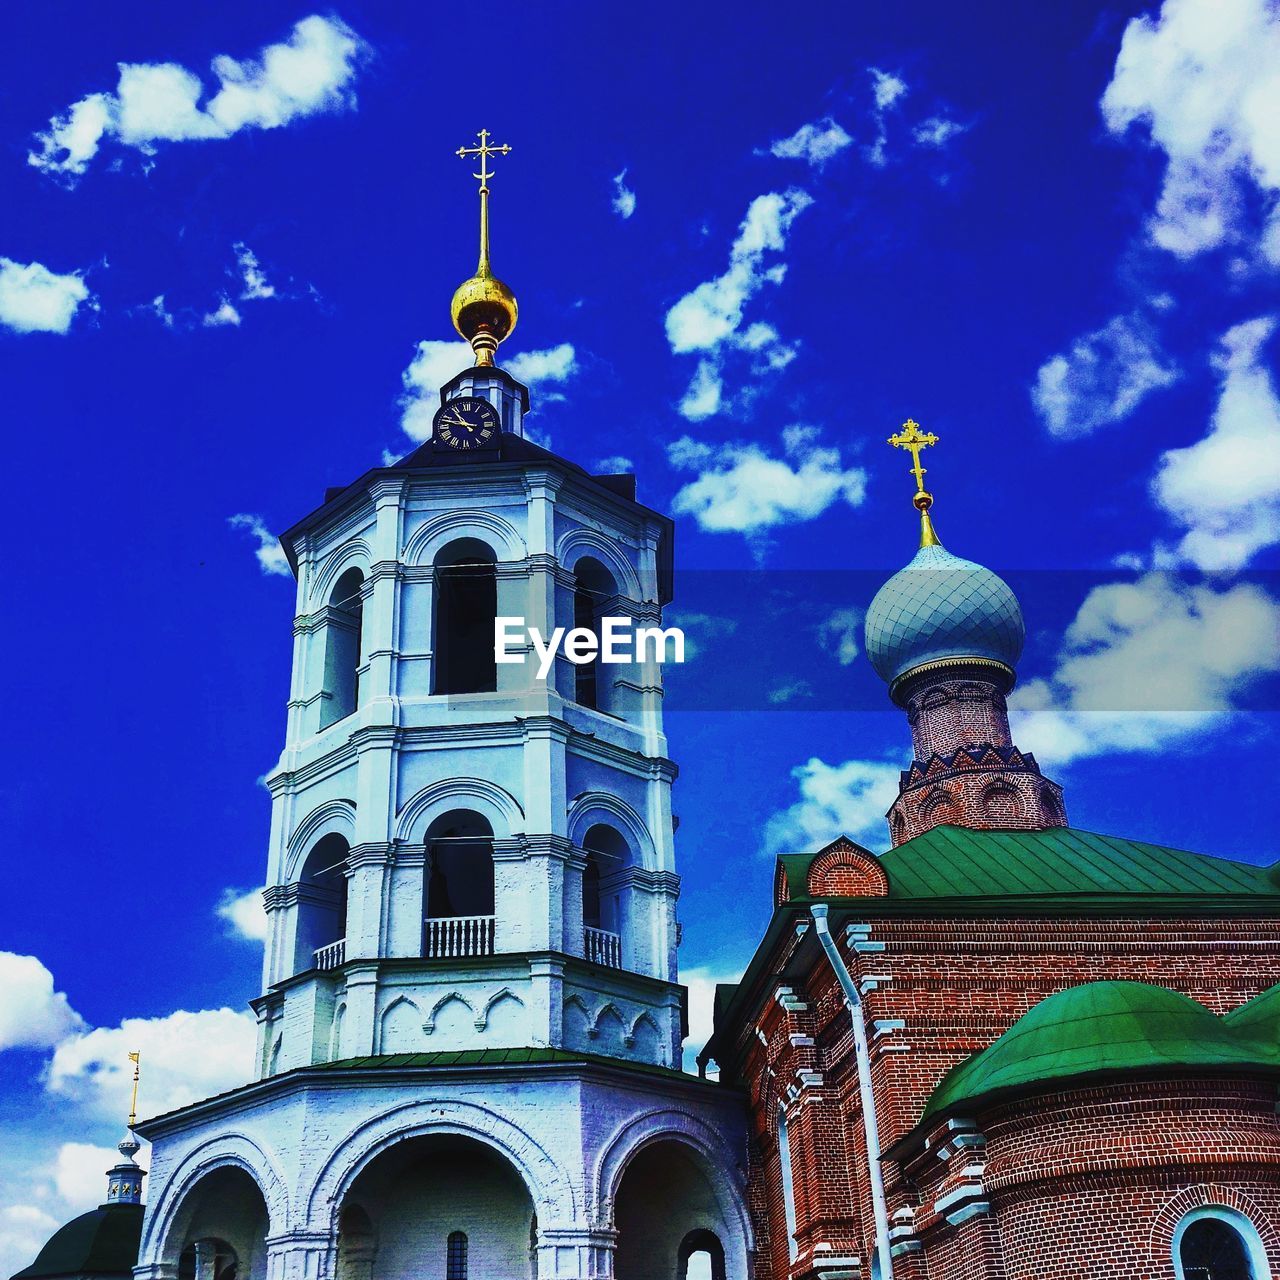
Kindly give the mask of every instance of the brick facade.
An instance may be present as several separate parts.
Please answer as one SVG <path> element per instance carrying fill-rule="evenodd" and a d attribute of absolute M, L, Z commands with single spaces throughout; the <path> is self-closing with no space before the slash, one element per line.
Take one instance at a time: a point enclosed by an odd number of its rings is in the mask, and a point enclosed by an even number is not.
<path fill-rule="evenodd" d="M 1225 1078 L 1184 1080 L 1175 1078 L 1119 1081 L 1002 1103 L 962 1120 L 949 1119 L 883 1164 L 896 1280 L 1064 1280 L 1080 1276 L 1172 1280 L 1172 1234 L 1182 1213 L 1196 1204 L 1245 1205 L 1280 1275 L 1280 1134 L 1274 1082 Z M 1114 915 L 1025 918 L 1012 913 L 955 915 L 883 910 L 866 901 L 833 932 L 863 998 L 881 1146 L 887 1151 L 913 1132 L 928 1099 L 950 1068 L 992 1042 L 1039 1002 L 1061 989 L 1106 978 L 1154 983 L 1185 993 L 1220 1015 L 1280 981 L 1280 920 L 1266 914 L 1252 917 Z M 870 1277 L 876 1247 L 850 1012 L 828 963 L 813 943 L 804 905 L 781 908 L 793 923 L 764 968 L 772 975 L 754 1018 L 718 1046 L 723 1075 L 747 1085 L 753 1134 L 749 1179 L 757 1242 L 756 1280 Z M 778 1142 L 779 1115 L 785 1115 L 793 1169 L 797 1254 L 789 1256 Z"/>
<path fill-rule="evenodd" d="M 981 668 L 967 669 L 959 664 L 913 676 L 894 689 L 894 699 L 906 710 L 913 741 L 913 761 L 901 776 L 899 796 L 887 814 L 894 846 L 945 822 L 980 829 L 1012 828 L 1033 830 L 1067 825 L 1061 787 L 1043 776 L 1033 755 L 1021 751 L 1012 743 L 1003 680 Z"/>

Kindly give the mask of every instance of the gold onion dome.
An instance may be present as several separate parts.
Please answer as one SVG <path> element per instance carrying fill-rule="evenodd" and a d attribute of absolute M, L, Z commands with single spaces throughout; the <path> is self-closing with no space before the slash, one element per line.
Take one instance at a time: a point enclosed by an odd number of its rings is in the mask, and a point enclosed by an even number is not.
<path fill-rule="evenodd" d="M 451 303 L 451 319 L 458 333 L 469 342 L 476 355 L 476 365 L 492 365 L 498 344 L 508 337 L 516 325 L 518 314 L 516 298 L 510 288 L 493 274 L 490 263 L 489 238 L 489 180 L 493 175 L 486 165 L 490 156 L 509 154 L 510 145 L 490 145 L 488 130 L 480 130 L 478 146 L 459 148 L 456 154 L 464 158 L 477 155 L 480 161 L 480 172 L 473 175 L 480 181 L 480 252 L 476 273 L 457 287 Z"/>

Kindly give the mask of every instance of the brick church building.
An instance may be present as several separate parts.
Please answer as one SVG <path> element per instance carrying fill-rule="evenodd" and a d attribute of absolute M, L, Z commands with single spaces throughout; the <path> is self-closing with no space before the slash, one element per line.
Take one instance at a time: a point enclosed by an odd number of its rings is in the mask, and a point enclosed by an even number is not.
<path fill-rule="evenodd" d="M 1017 599 L 998 576 L 943 549 L 931 522 L 915 424 L 893 441 L 913 450 L 923 534 L 918 555 L 879 591 L 866 617 L 866 652 L 910 723 L 914 753 L 888 815 L 892 849 L 880 856 L 843 837 L 814 852 L 777 858 L 772 922 L 741 982 L 717 990 L 715 1031 L 699 1061 L 718 1063 L 721 1082 L 746 1090 L 750 1116 L 749 1183 L 757 1280 L 1260 1280 L 1280 1274 L 1280 867 L 1262 868 L 1069 827 L 1061 791 L 1011 738 L 1006 706 L 1025 632 Z"/>

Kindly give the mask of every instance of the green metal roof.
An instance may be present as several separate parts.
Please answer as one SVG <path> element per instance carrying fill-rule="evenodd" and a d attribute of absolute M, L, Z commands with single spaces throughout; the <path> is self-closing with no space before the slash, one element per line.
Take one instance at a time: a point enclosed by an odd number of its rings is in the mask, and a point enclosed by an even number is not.
<path fill-rule="evenodd" d="M 1277 984 L 1225 1015 L 1224 1020 L 1236 1033 L 1263 1039 L 1280 1046 L 1280 984 Z"/>
<path fill-rule="evenodd" d="M 140 1204 L 107 1204 L 74 1219 L 57 1230 L 41 1250 L 34 1263 L 15 1274 L 11 1280 L 44 1280 L 55 1277 L 91 1275 L 130 1277 L 137 1260 L 144 1209 Z"/>
<path fill-rule="evenodd" d="M 1272 1072 L 1280 1069 L 1280 1043 L 1249 1022 L 1220 1018 L 1190 997 L 1158 986 L 1128 981 L 1105 981 L 1069 988 L 1042 1001 L 985 1049 L 959 1064 L 941 1081 L 924 1110 L 922 1124 L 958 1106 L 997 1094 L 1060 1082 L 1085 1075 L 1129 1070 L 1227 1068 Z"/>
<path fill-rule="evenodd" d="M 1272 898 L 1280 905 L 1280 879 L 1277 870 L 1162 846 L 1070 828 L 1055 828 L 1039 831 L 982 830 L 942 824 L 877 857 L 890 879 L 889 900 L 983 897 L 1234 895 Z M 806 899 L 808 869 L 816 855 L 782 855 L 791 899 Z"/>

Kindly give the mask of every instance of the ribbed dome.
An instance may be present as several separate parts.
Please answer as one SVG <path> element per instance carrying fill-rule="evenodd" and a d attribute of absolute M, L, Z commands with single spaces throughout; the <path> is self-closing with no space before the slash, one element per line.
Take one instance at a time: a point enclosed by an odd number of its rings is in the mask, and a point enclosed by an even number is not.
<path fill-rule="evenodd" d="M 1070 988 L 1041 1001 L 987 1048 L 961 1063 L 942 1080 L 925 1109 L 925 1120 L 959 1104 L 999 1092 L 1045 1087 L 1099 1072 L 1172 1069 L 1233 1069 L 1273 1071 L 1280 1067 L 1280 1051 L 1233 1014 L 1222 1020 L 1188 996 L 1154 985 L 1125 981 L 1103 981 Z"/>
<path fill-rule="evenodd" d="M 975 563 L 955 556 L 940 545 L 923 545 L 909 564 L 888 580 L 877 592 L 865 617 L 866 652 L 877 673 L 890 684 L 920 665 L 938 660 L 971 658 L 999 663 L 1013 673 L 1024 643 L 1025 629 L 1020 607 L 1011 589 L 997 574 Z"/>

